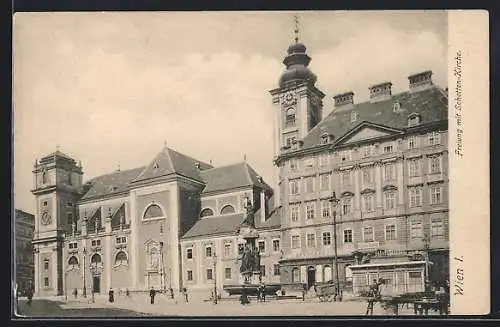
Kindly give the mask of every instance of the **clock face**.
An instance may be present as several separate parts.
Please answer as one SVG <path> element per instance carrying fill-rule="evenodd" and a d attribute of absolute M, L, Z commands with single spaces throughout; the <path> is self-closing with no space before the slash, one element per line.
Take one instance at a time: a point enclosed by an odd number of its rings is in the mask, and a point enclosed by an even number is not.
<path fill-rule="evenodd" d="M 43 213 L 41 219 L 41 223 L 44 225 L 49 225 L 51 222 L 51 218 L 50 214 L 46 211 L 44 212 Z"/>

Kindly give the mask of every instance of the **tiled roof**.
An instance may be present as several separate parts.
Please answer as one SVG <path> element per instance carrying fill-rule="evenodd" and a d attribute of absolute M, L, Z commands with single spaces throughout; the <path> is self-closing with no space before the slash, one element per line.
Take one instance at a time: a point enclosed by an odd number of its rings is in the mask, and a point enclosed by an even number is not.
<path fill-rule="evenodd" d="M 76 161 L 68 155 L 57 150 L 58 151 L 56 151 L 45 156 L 40 159 L 40 161 L 41 163 L 54 161 L 56 159 L 62 159 L 73 163 Z"/>
<path fill-rule="evenodd" d="M 206 184 L 206 186 L 202 193 L 214 192 L 249 186 L 255 186 L 266 189 L 271 189 L 263 180 L 259 180 L 259 176 L 252 167 L 245 162 L 238 163 L 226 166 L 209 169 L 201 172 L 201 176 Z"/>
<path fill-rule="evenodd" d="M 237 228 L 241 223 L 243 219 L 244 213 L 240 213 L 238 214 L 224 215 L 218 216 L 214 216 L 200 219 L 184 234 L 182 238 L 187 238 L 207 235 L 222 234 L 228 233 L 235 232 Z"/>
<path fill-rule="evenodd" d="M 139 175 L 131 181 L 132 183 L 142 181 L 144 181 L 173 174 L 179 174 L 199 181 L 203 181 L 200 175 L 201 170 L 212 168 L 212 166 L 187 156 L 165 146 L 162 150 Z"/>
<path fill-rule="evenodd" d="M 114 194 L 122 192 L 128 189 L 128 185 L 130 181 L 136 177 L 140 172 L 144 170 L 144 166 L 139 168 L 131 169 L 130 170 L 118 171 L 110 174 L 104 175 L 94 178 L 89 181 L 90 188 L 81 199 L 84 200 L 91 198 Z"/>
<path fill-rule="evenodd" d="M 352 105 L 349 109 L 344 109 L 334 110 L 305 136 L 302 148 L 309 148 L 314 147 L 320 144 L 320 139 L 322 134 L 327 133 L 333 135 L 337 140 L 359 124 L 364 121 L 393 128 L 403 129 L 407 128 L 407 123 L 408 115 L 415 113 L 420 115 L 422 123 L 447 120 L 448 114 L 448 102 L 446 94 L 436 86 L 424 90 L 413 92 L 408 91 L 396 94 L 386 100 L 374 102 L 369 101 Z M 393 105 L 396 101 L 400 103 L 400 110 L 394 112 Z M 355 111 L 358 115 L 355 122 L 351 122 L 351 113 Z"/>

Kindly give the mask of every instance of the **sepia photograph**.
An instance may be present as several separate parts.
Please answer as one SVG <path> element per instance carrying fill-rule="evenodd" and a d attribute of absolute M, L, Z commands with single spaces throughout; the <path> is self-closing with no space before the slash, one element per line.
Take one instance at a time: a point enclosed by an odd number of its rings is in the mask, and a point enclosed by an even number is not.
<path fill-rule="evenodd" d="M 453 313 L 453 297 L 467 294 L 463 275 L 472 283 L 472 272 L 457 271 L 452 262 L 465 262 L 464 253 L 452 254 L 451 225 L 463 219 L 474 227 L 474 217 L 450 216 L 452 198 L 451 157 L 472 153 L 474 146 L 463 129 L 455 129 L 457 105 L 449 108 L 457 86 L 450 83 L 450 62 L 449 11 L 187 12 L 16 13 L 13 22 L 13 203 L 14 237 L 12 294 L 17 317 L 59 318 L 64 317 L 337 316 L 446 316 Z M 461 224 L 462 233 L 471 233 Z"/>

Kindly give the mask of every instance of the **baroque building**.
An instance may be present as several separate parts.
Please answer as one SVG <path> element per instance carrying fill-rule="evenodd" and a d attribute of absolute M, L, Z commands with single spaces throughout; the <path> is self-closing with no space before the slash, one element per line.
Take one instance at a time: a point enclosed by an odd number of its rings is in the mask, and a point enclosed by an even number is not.
<path fill-rule="evenodd" d="M 38 205 L 34 240 L 36 269 L 35 290 L 38 295 L 58 295 L 78 289 L 79 293 L 104 293 L 110 288 L 143 291 L 153 287 L 159 290 L 188 288 L 197 289 L 211 289 L 216 281 L 221 289 L 223 284 L 238 283 L 238 255 L 240 240 L 234 236 L 236 228 L 242 221 L 245 210 L 243 204 L 248 199 L 256 210 L 257 226 L 261 232 L 261 248 L 264 256 L 262 268 L 270 279 L 279 279 L 279 274 L 271 269 L 279 254 L 279 219 L 272 207 L 273 191 L 247 162 L 220 167 L 214 167 L 165 146 L 147 166 L 107 174 L 82 183 L 83 167 L 69 156 L 57 151 L 43 158 L 34 165 L 35 187 L 33 191 Z"/>
<path fill-rule="evenodd" d="M 32 242 L 35 223 L 35 219 L 34 215 L 18 209 L 15 209 L 15 251 L 16 255 L 15 268 L 15 282 L 17 283 L 17 287 L 21 294 L 25 293 L 29 288 L 33 286 L 34 272 L 34 259 Z"/>
<path fill-rule="evenodd" d="M 448 171 L 447 124 L 447 94 L 432 82 L 432 71 L 427 71 L 408 76 L 408 90 L 393 95 L 391 82 L 382 82 L 369 87 L 369 101 L 355 103 L 353 91 L 333 96 L 335 107 L 326 117 L 322 117 L 324 94 L 315 86 L 317 77 L 308 67 L 311 58 L 307 55 L 305 46 L 296 39 L 296 43 L 291 45 L 283 62 L 286 68 L 279 81 L 279 87 L 270 91 L 275 109 L 274 162 L 276 167 L 278 204 L 282 209 L 281 226 L 284 254 L 281 260 L 281 282 L 285 288 L 331 281 L 336 279 L 334 244 L 336 238 L 338 275 L 344 290 L 359 294 L 375 279 L 384 278 L 383 292 L 398 293 L 424 290 L 425 280 L 442 281 L 448 278 Z"/>

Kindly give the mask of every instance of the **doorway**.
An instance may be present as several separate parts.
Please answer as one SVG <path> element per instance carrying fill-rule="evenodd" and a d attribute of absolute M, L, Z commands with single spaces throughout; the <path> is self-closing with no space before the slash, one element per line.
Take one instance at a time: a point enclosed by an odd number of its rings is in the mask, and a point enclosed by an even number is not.
<path fill-rule="evenodd" d="M 96 293 L 100 293 L 100 276 L 94 276 L 93 279 L 93 292 Z"/>
<path fill-rule="evenodd" d="M 313 266 L 309 266 L 307 270 L 307 288 L 309 289 L 315 284 L 316 280 L 316 268 Z"/>

